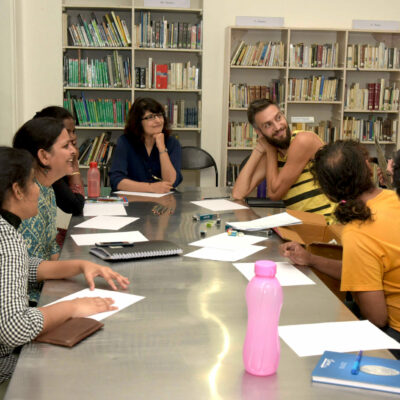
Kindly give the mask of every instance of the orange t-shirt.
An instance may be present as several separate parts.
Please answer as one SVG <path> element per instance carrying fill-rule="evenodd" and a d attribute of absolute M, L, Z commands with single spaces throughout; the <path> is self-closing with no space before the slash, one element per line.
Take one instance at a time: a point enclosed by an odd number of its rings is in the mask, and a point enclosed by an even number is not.
<path fill-rule="evenodd" d="M 372 212 L 373 220 L 364 222 L 353 221 L 345 226 L 342 233 L 343 255 L 343 262 L 341 282 L 341 291 L 355 291 L 353 292 L 383 290 L 387 306 L 389 326 L 400 332 L 400 200 L 394 191 L 384 190 L 366 203 Z"/>

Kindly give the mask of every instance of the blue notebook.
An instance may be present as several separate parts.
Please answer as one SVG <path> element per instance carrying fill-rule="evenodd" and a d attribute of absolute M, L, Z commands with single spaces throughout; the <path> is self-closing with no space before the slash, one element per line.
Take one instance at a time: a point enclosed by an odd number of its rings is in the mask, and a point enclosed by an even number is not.
<path fill-rule="evenodd" d="M 396 393 L 400 393 L 400 360 L 386 359 L 374 357 L 362 356 L 360 363 L 358 374 L 353 375 L 351 371 L 354 365 L 357 355 L 354 354 L 325 351 L 318 363 L 312 372 L 312 381 L 368 389 Z"/>

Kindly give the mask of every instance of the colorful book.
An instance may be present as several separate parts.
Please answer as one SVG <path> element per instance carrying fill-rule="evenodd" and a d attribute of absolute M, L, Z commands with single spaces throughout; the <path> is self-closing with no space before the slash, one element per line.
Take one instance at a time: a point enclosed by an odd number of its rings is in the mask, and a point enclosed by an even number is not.
<path fill-rule="evenodd" d="M 318 363 L 312 372 L 312 381 L 366 389 L 396 393 L 400 393 L 400 361 L 391 359 L 363 356 L 360 358 L 357 366 L 357 355 L 348 353 L 342 353 L 325 351 Z"/>

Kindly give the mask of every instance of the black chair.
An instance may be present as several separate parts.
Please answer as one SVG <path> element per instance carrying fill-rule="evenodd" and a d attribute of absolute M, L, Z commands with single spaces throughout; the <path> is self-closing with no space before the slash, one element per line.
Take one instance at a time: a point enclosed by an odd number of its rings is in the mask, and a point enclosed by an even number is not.
<path fill-rule="evenodd" d="M 182 164 L 181 168 L 184 170 L 196 170 L 208 168 L 210 167 L 214 167 L 216 179 L 216 185 L 218 188 L 218 170 L 215 161 L 211 155 L 206 151 L 198 147 L 192 146 L 182 146 Z"/>
<path fill-rule="evenodd" d="M 249 155 L 245 157 L 240 164 L 239 169 L 239 174 L 240 172 L 243 168 L 244 166 L 247 162 L 250 156 L 251 155 Z"/>

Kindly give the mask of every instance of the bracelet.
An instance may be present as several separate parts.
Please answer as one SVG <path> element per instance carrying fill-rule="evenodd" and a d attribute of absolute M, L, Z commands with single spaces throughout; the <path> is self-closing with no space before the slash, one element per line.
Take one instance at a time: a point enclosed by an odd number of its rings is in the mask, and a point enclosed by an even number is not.
<path fill-rule="evenodd" d="M 159 151 L 160 154 L 164 153 L 168 153 L 168 149 L 166 147 L 163 151 Z"/>
<path fill-rule="evenodd" d="M 257 151 L 261 154 L 264 154 L 264 152 L 263 152 L 256 147 L 253 149 Z"/>
<path fill-rule="evenodd" d="M 71 174 L 71 176 L 76 175 L 80 175 L 80 172 L 78 171 L 74 172 Z"/>

